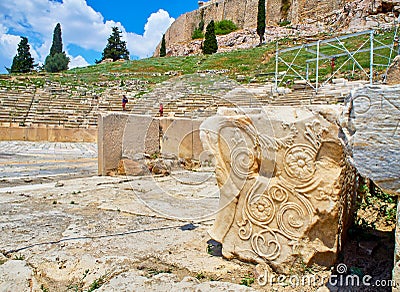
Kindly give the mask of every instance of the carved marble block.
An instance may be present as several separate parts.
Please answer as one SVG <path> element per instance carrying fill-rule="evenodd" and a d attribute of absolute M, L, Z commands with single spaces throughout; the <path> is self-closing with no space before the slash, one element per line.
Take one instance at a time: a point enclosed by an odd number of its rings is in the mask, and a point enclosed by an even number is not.
<path fill-rule="evenodd" d="M 310 265 L 314 263 L 327 266 L 334 264 L 352 213 L 352 207 L 355 194 L 356 171 L 348 161 L 343 144 L 340 138 L 340 129 L 335 122 L 340 113 L 340 106 L 310 106 L 308 107 L 267 107 L 245 110 L 220 108 L 217 115 L 207 119 L 200 127 L 200 135 L 204 148 L 214 155 L 217 181 L 220 189 L 220 206 L 210 236 L 223 244 L 223 255 L 227 258 L 235 258 L 256 263 L 267 264 L 277 272 L 288 273 L 299 263 Z"/>
<path fill-rule="evenodd" d="M 381 188 L 386 192 L 394 194 L 400 194 L 400 85 L 392 86 L 381 85 L 381 86 L 364 87 L 354 90 L 346 100 L 345 109 L 343 113 L 342 126 L 352 152 L 354 164 L 362 175 L 371 179 Z"/>

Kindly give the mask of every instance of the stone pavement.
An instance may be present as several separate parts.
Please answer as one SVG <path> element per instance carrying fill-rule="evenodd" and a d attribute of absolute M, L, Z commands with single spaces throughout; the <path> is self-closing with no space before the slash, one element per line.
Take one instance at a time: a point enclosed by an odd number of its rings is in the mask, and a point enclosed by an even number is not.
<path fill-rule="evenodd" d="M 207 242 L 210 238 L 206 233 L 218 205 L 218 190 L 214 176 L 210 173 L 180 172 L 168 177 L 93 177 L 78 178 L 43 184 L 8 187 L 0 190 L 0 291 L 66 291 L 70 289 L 77 291 L 86 291 L 96 283 L 101 283 L 101 291 L 165 291 L 169 288 L 173 291 L 238 291 L 254 291 L 238 283 L 252 270 L 250 265 L 225 261 L 220 257 L 214 257 L 207 253 Z M 222 275 L 229 275 L 229 281 L 224 280 Z"/>
<path fill-rule="evenodd" d="M 8 141 L 0 141 L 0 186 L 7 186 L 24 183 L 47 182 L 62 178 L 81 177 L 81 176 L 94 175 L 97 173 L 97 143 L 64 143 L 42 142 Z"/>

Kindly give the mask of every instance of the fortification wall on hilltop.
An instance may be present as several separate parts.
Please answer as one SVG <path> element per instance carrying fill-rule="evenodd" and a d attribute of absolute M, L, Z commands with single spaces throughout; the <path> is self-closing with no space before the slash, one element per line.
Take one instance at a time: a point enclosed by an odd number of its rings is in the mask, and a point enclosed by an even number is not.
<path fill-rule="evenodd" d="M 257 20 L 258 0 L 213 0 L 203 4 L 196 10 L 179 16 L 176 20 L 170 27 L 165 34 L 166 44 L 169 45 L 180 43 L 185 43 L 191 40 L 192 33 L 199 24 L 202 19 L 206 26 L 211 20 L 218 21 L 225 19 L 231 20 L 241 29 L 257 27 Z M 289 20 L 293 24 L 300 23 L 306 19 L 317 19 L 326 14 L 338 9 L 342 9 L 345 3 L 351 0 L 266 0 L 266 21 L 268 25 L 276 25 L 282 20 Z M 159 45 L 155 51 L 154 56 L 158 56 L 159 52 Z"/>

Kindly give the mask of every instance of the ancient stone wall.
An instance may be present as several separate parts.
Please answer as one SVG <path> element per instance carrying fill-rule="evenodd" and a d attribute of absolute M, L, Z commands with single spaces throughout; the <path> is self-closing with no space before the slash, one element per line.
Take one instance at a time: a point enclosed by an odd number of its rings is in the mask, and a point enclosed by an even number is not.
<path fill-rule="evenodd" d="M 218 21 L 225 19 L 233 21 L 240 29 L 253 28 L 257 27 L 257 20 L 258 0 L 219 0 L 208 2 L 197 10 L 179 16 L 170 27 L 165 34 L 166 43 L 167 47 L 179 43 L 184 43 L 190 41 L 193 31 L 199 24 L 202 19 L 206 26 L 211 20 Z M 336 0 L 332 1 L 328 0 L 319 1 L 315 0 L 266 0 L 266 21 L 268 25 L 276 25 L 282 20 L 288 20 L 295 24 L 300 23 L 307 19 L 317 20 L 335 10 L 342 9 L 344 4 L 350 0 Z M 159 51 L 159 45 L 155 51 L 154 55 L 158 57 Z"/>
<path fill-rule="evenodd" d="M 52 125 L 48 126 L 38 126 L 38 125 L 27 127 L 21 127 L 17 125 L 10 125 L 10 123 L 2 123 L 0 126 L 0 141 L 38 141 L 61 142 L 97 142 L 97 130 L 95 127 L 87 128 L 66 128 Z"/>
<path fill-rule="evenodd" d="M 202 119 L 194 120 L 186 118 L 173 118 L 165 117 L 157 118 L 150 116 L 129 114 L 127 113 L 105 113 L 99 115 L 98 130 L 98 171 L 99 175 L 106 175 L 119 169 L 121 160 L 125 163 L 124 172 L 129 164 L 142 169 L 144 156 L 155 157 L 160 155 L 165 158 L 181 159 L 186 160 L 200 160 L 203 150 L 199 134 L 199 129 Z"/>

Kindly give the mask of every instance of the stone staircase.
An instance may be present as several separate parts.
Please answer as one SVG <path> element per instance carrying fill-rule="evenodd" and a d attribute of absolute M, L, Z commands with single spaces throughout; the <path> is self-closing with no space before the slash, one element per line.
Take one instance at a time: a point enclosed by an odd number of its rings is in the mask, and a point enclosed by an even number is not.
<path fill-rule="evenodd" d="M 27 88 L 23 87 L 16 87 L 12 90 L 8 90 L 0 87 L 0 121 L 20 124 L 24 124 L 26 116 L 30 109 L 32 101 L 35 95 L 35 87 L 29 87 Z"/>
<path fill-rule="evenodd" d="M 297 89 L 280 88 L 276 91 L 273 83 L 241 85 L 229 79 L 219 76 L 210 77 L 199 74 L 184 76 L 158 84 L 152 91 L 135 99 L 132 92 L 118 86 L 112 86 L 99 93 L 84 89 L 73 89 L 55 84 L 48 84 L 42 88 L 33 86 L 24 87 L 0 88 L 0 122 L 15 123 L 22 126 L 41 125 L 61 126 L 67 128 L 83 128 L 96 127 L 98 114 L 105 111 L 122 111 L 121 102 L 122 95 L 126 94 L 130 99 L 126 109 L 129 113 L 159 116 L 159 105 L 163 102 L 164 116 L 187 117 L 207 117 L 216 113 L 218 107 L 258 107 L 268 105 L 280 106 L 318 104 L 340 104 L 352 89 L 365 85 L 366 81 L 358 81 L 350 82 L 344 79 L 334 79 L 331 84 L 326 85 L 317 92 L 307 88 Z"/>

